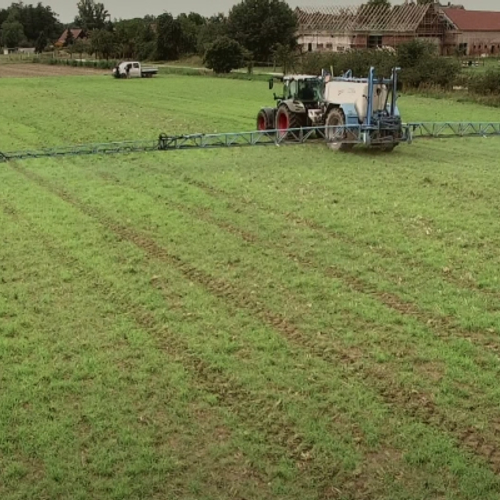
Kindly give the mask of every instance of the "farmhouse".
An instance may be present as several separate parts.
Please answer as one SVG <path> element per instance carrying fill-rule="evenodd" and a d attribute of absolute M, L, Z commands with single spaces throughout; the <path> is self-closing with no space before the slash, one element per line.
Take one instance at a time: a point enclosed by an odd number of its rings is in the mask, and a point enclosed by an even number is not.
<path fill-rule="evenodd" d="M 352 7 L 303 7 L 295 9 L 299 21 L 298 40 L 304 51 L 342 51 L 359 48 L 393 48 L 403 42 L 417 38 L 431 41 L 437 45 L 441 54 L 451 55 L 461 53 L 465 55 L 494 54 L 500 53 L 500 12 L 469 11 L 461 7 L 444 8 L 438 3 L 422 4 L 408 3 L 391 7 L 380 5 L 364 5 Z"/>
<path fill-rule="evenodd" d="M 80 29 L 71 29 L 71 30 L 66 29 L 55 44 L 54 45 L 59 48 L 63 47 L 67 44 L 66 43 L 68 36 L 70 30 L 72 32 L 73 38 L 74 41 L 79 40 L 86 40 L 87 38 L 86 34 L 85 34 L 84 30 Z"/>

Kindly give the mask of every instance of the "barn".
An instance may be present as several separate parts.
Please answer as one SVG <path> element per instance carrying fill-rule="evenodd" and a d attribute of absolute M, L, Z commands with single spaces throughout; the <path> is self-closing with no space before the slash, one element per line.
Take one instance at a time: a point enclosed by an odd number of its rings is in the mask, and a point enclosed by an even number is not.
<path fill-rule="evenodd" d="M 348 49 L 394 47 L 403 42 L 416 38 L 428 39 L 441 46 L 445 36 L 448 21 L 435 4 L 427 4 L 423 5 L 407 3 L 390 7 L 379 5 L 365 5 L 354 7 L 340 7 L 336 6 L 320 7 L 303 7 L 295 9 L 299 24 L 298 35 L 298 41 L 304 51 L 310 52 L 321 51 L 344 51 Z"/>
<path fill-rule="evenodd" d="M 453 8 L 444 8 L 443 13 L 452 27 L 447 31 L 444 43 L 444 53 L 450 55 L 458 54 L 476 56 L 496 55 L 500 54 L 500 12 L 482 11 L 471 11 L 463 9 Z"/>
<path fill-rule="evenodd" d="M 329 6 L 325 7 L 302 7 L 295 9 L 298 20 L 298 42 L 305 52 L 328 51 L 341 51 L 360 48 L 394 48 L 400 43 L 414 39 L 426 39 L 436 44 L 443 55 L 500 55 L 500 12 L 466 10 L 462 7 L 443 7 L 437 2 L 421 5 L 408 2 L 402 5 L 387 6 L 381 5 L 364 5 L 352 7 Z"/>

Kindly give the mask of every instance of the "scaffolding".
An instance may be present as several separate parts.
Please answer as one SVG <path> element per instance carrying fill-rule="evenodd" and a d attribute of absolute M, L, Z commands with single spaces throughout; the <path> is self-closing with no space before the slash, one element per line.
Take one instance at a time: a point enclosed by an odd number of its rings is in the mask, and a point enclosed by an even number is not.
<path fill-rule="evenodd" d="M 366 5 L 345 7 L 339 6 L 309 7 L 298 7 L 296 11 L 299 27 L 298 31 L 299 41 L 306 51 L 334 50 L 338 51 L 354 48 L 382 48 L 394 47 L 403 42 L 416 38 L 424 38 L 435 42 L 442 49 L 446 33 L 453 28 L 452 24 L 443 14 L 438 4 L 433 3 L 421 5 L 414 3 L 406 3 L 402 5 L 387 6 L 381 5 Z"/>

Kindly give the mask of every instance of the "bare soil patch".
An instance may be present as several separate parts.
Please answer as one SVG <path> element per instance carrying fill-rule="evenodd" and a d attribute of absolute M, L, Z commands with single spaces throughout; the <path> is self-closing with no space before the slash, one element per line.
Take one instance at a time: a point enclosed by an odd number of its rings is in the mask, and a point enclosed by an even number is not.
<path fill-rule="evenodd" d="M 27 63 L 25 64 L 6 64 L 0 65 L 0 78 L 19 78 L 42 77 L 72 76 L 93 75 L 101 75 L 110 74 L 109 70 L 105 70 L 92 68 L 84 68 L 64 66 Z"/>

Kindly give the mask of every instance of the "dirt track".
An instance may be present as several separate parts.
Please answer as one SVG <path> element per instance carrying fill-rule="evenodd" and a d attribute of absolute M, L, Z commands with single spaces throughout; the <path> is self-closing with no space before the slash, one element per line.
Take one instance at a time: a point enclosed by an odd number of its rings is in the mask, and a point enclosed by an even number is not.
<path fill-rule="evenodd" d="M 91 68 L 83 68 L 58 65 L 53 65 L 26 63 L 27 64 L 18 63 L 14 64 L 0 64 L 0 78 L 19 78 L 42 77 L 71 76 L 90 76 L 110 74 L 110 70 L 103 70 Z"/>

